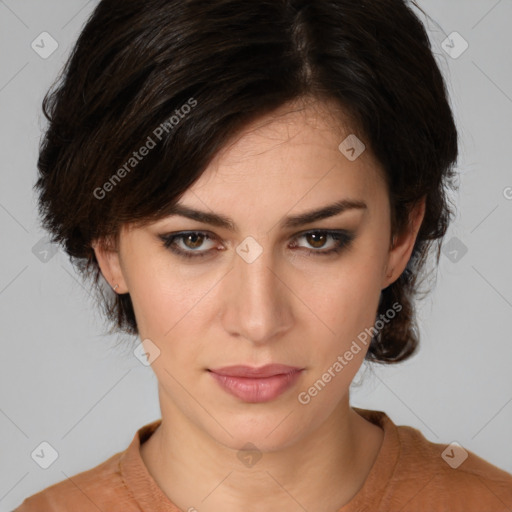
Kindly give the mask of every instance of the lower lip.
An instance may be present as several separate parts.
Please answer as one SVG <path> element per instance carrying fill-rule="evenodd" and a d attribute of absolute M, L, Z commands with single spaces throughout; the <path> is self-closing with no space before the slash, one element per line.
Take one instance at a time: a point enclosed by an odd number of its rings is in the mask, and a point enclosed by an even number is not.
<path fill-rule="evenodd" d="M 282 374 L 264 378 L 251 378 L 227 376 L 209 372 L 225 391 L 246 402 L 256 403 L 267 402 L 275 399 L 296 383 L 302 373 L 302 369 L 286 374 Z"/>

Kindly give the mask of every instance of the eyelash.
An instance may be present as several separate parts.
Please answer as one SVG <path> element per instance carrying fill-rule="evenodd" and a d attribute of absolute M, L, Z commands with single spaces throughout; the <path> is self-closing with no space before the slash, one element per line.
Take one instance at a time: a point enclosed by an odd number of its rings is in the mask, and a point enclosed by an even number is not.
<path fill-rule="evenodd" d="M 355 237 L 353 233 L 349 233 L 345 231 L 319 230 L 313 230 L 296 235 L 293 241 L 311 234 L 317 234 L 330 236 L 333 240 L 337 241 L 337 246 L 328 250 L 312 250 L 305 249 L 308 256 L 314 255 L 325 256 L 339 253 L 345 248 L 349 246 Z M 199 258 L 207 256 L 212 250 L 202 251 L 192 251 L 194 250 L 184 251 L 175 247 L 175 240 L 183 239 L 189 235 L 202 235 L 206 238 L 212 240 L 208 233 L 200 231 L 189 231 L 165 235 L 159 235 L 165 248 L 178 255 L 187 259 L 194 258 Z"/>

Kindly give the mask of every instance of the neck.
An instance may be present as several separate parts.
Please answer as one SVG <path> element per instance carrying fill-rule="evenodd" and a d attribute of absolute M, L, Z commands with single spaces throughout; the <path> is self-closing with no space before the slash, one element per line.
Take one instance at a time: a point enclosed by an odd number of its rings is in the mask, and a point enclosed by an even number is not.
<path fill-rule="evenodd" d="M 196 510 L 202 512 L 222 510 L 228 512 L 251 508 L 255 502 L 261 511 L 301 506 L 310 512 L 325 510 L 336 510 L 350 501 L 362 486 L 376 458 L 383 439 L 383 431 L 360 416 L 350 408 L 348 394 L 322 425 L 292 445 L 263 453 L 249 451 L 242 460 L 239 450 L 224 446 L 196 427 L 171 404 L 162 400 L 162 423 L 148 441 L 141 446 L 141 456 L 150 473 L 158 485 L 174 504 L 182 510 Z"/>

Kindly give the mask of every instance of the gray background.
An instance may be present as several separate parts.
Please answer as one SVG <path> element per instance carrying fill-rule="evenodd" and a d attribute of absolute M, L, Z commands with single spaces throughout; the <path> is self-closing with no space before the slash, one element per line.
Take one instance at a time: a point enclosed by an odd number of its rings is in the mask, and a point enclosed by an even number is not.
<path fill-rule="evenodd" d="M 0 126 L 1 156 L 0 221 L 2 240 L 0 255 L 0 310 L 2 353 L 0 365 L 0 511 L 10 511 L 27 496 L 79 472 L 91 468 L 127 447 L 138 427 L 160 417 L 155 376 L 150 368 L 142 365 L 128 350 L 115 346 L 118 336 L 104 336 L 101 318 L 62 250 L 45 254 L 39 244 L 45 233 L 39 228 L 32 189 L 35 180 L 38 143 L 45 122 L 41 113 L 41 99 L 61 68 L 96 1 L 72 0 L 24 1 L 0 0 Z M 436 55 L 448 85 L 461 136 L 460 191 L 455 198 L 458 214 L 446 237 L 436 285 L 431 295 L 420 304 L 421 349 L 417 356 L 399 366 L 370 369 L 364 365 L 356 380 L 364 379 L 363 385 L 353 387 L 352 405 L 386 411 L 396 423 L 417 427 L 430 441 L 446 444 L 454 441 L 507 471 L 512 472 L 512 397 L 510 320 L 512 311 L 511 231 L 512 209 L 512 174 L 510 153 L 512 138 L 512 65 L 512 0 L 419 0 L 419 4 L 438 23 L 426 22 Z M 60 455 L 46 471 L 38 466 L 30 455 L 43 440 L 49 442 Z M 30 46 L 43 31 L 48 31 L 60 46 L 49 58 L 43 59 Z M 442 42 L 455 30 L 470 44 L 466 51 L 455 59 L 444 51 Z M 463 48 L 454 40 L 454 52 Z"/>

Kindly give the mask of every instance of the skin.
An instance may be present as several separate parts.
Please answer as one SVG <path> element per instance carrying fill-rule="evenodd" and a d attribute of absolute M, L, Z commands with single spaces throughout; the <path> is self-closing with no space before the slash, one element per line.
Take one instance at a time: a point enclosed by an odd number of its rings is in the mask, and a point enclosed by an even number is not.
<path fill-rule="evenodd" d="M 181 510 L 237 512 L 241 510 L 336 510 L 345 504 L 361 489 L 382 445 L 383 431 L 357 414 L 349 405 L 349 386 L 365 358 L 366 346 L 305 406 L 298 401 L 298 394 L 308 389 L 347 350 L 359 333 L 374 325 L 381 291 L 398 278 L 408 263 L 424 214 L 424 200 L 412 211 L 408 228 L 391 245 L 390 204 L 381 169 L 366 143 L 366 151 L 354 161 L 349 161 L 337 147 L 351 131 L 343 122 L 343 112 L 333 103 L 327 101 L 285 105 L 274 113 L 250 124 L 219 152 L 200 178 L 179 200 L 184 205 L 229 216 L 238 226 L 237 233 L 174 215 L 144 227 L 123 226 L 115 249 L 100 239 L 93 245 L 104 277 L 122 293 L 131 293 L 141 340 L 150 339 L 162 352 L 151 365 L 158 379 L 162 424 L 141 448 L 141 456 L 154 480 Z M 223 391 L 206 369 L 238 364 L 258 366 L 273 362 L 305 368 L 296 385 L 274 400 L 266 403 L 247 403 Z M 366 202 L 366 210 L 352 210 L 297 228 L 285 230 L 278 226 L 283 217 L 325 206 L 346 197 Z M 212 251 L 208 256 L 197 260 L 183 258 L 166 249 L 158 235 L 191 230 L 204 231 L 213 239 L 176 242 L 184 250 Z M 319 229 L 353 230 L 356 238 L 338 254 L 324 256 L 305 253 L 333 248 L 337 242 L 329 237 L 319 242 L 309 236 L 295 236 Z M 261 255 L 250 264 L 238 255 L 235 248 L 251 235 L 263 249 Z M 263 456 L 249 468 L 236 455 L 247 442 L 254 444 Z"/>

